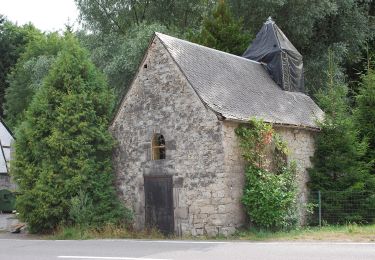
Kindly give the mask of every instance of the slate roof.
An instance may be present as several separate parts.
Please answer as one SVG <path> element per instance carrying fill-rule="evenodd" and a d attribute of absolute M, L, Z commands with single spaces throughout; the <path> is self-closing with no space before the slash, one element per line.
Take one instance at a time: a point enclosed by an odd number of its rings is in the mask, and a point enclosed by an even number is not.
<path fill-rule="evenodd" d="M 264 121 L 277 124 L 283 124 L 301 127 L 317 128 L 316 119 L 322 119 L 323 115 L 322 111 L 309 96 L 299 92 L 290 92 L 282 90 L 271 78 L 267 72 L 260 63 L 241 57 L 216 50 L 166 35 L 159 33 L 154 33 L 158 37 L 166 48 L 204 104 L 214 111 L 227 119 L 245 121 L 252 117 L 263 118 Z"/>

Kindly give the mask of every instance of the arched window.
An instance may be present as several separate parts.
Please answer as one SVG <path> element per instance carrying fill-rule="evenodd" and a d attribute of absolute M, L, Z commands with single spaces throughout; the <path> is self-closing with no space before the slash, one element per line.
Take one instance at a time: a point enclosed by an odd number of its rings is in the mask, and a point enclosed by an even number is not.
<path fill-rule="evenodd" d="M 159 134 L 154 134 L 152 140 L 152 160 L 156 160 L 165 159 L 166 157 L 165 139 L 164 139 L 163 135 Z"/>

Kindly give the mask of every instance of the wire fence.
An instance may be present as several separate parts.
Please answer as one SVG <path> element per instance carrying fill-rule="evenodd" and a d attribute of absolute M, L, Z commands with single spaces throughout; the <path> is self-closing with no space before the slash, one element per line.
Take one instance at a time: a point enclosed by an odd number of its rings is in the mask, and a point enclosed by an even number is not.
<path fill-rule="evenodd" d="M 371 193 L 367 192 L 347 191 L 314 191 L 309 193 L 309 208 L 310 214 L 308 214 L 308 221 L 309 225 L 317 225 L 321 226 L 327 224 L 345 224 L 349 223 L 366 224 L 375 224 L 375 190 Z"/>

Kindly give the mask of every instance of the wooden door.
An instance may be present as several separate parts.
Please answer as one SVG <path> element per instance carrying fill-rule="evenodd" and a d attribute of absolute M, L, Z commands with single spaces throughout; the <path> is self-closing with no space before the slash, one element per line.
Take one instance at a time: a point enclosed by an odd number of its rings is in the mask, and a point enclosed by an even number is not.
<path fill-rule="evenodd" d="M 172 177 L 170 176 L 157 177 L 151 176 L 145 176 L 144 180 L 145 194 L 145 218 L 146 226 L 149 228 L 155 227 L 165 234 L 170 234 L 174 232 L 174 224 L 173 201 L 173 190 Z"/>

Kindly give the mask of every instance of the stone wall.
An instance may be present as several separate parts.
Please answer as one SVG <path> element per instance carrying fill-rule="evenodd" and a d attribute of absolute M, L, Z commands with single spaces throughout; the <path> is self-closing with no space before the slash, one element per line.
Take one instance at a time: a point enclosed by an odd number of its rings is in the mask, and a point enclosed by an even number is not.
<path fill-rule="evenodd" d="M 178 68 L 160 41 L 156 37 L 151 44 L 135 80 L 114 120 L 110 129 L 118 142 L 114 155 L 114 162 L 117 179 L 117 186 L 125 204 L 134 211 L 135 219 L 135 227 L 141 229 L 145 227 L 145 217 L 144 176 L 157 174 L 173 176 L 174 217 L 175 221 L 174 225 L 176 234 L 181 235 L 212 235 L 232 233 L 239 224 L 244 222 L 238 199 L 241 175 L 234 175 L 233 171 L 228 169 L 229 165 L 225 165 L 225 160 L 227 156 L 223 151 L 223 123 L 219 121 L 214 113 L 205 107 Z M 166 141 L 166 160 L 151 160 L 151 140 L 154 133 L 159 133 L 163 135 Z"/>
<path fill-rule="evenodd" d="M 223 142 L 224 146 L 225 168 L 225 172 L 227 172 L 229 177 L 228 180 L 228 186 L 231 200 L 230 205 L 232 213 L 233 226 L 237 227 L 241 226 L 246 223 L 246 215 L 241 202 L 241 198 L 243 193 L 244 179 L 245 166 L 245 162 L 242 157 L 241 152 L 239 145 L 239 141 L 234 131 L 239 124 L 231 121 L 223 121 L 223 134 L 224 138 Z"/>
<path fill-rule="evenodd" d="M 306 209 L 304 206 L 307 202 L 308 189 L 306 184 L 309 180 L 309 176 L 307 171 L 312 165 L 310 158 L 314 155 L 315 148 L 314 143 L 314 137 L 316 132 L 311 130 L 280 127 L 275 127 L 276 130 L 287 144 L 290 153 L 287 160 L 292 160 L 296 161 L 297 165 L 298 180 L 299 188 L 299 204 L 300 224 L 306 224 Z"/>

